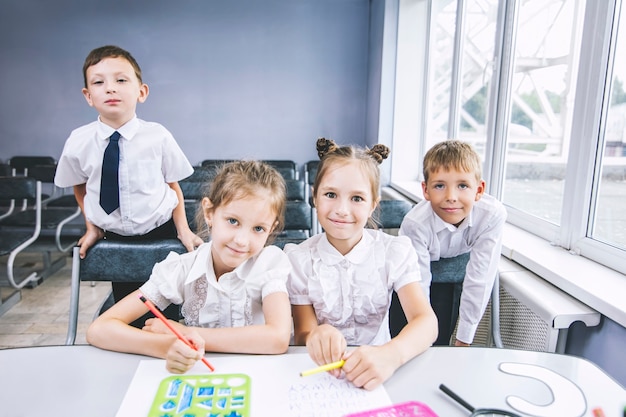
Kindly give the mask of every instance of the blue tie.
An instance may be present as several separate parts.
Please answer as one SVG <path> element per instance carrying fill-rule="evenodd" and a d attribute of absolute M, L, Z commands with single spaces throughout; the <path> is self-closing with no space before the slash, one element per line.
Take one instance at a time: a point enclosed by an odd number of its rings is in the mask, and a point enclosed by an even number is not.
<path fill-rule="evenodd" d="M 100 204 L 106 213 L 109 214 L 119 207 L 119 181 L 118 177 L 119 165 L 119 142 L 120 135 L 116 130 L 109 138 L 109 143 L 104 153 L 102 169 L 100 197 Z"/>

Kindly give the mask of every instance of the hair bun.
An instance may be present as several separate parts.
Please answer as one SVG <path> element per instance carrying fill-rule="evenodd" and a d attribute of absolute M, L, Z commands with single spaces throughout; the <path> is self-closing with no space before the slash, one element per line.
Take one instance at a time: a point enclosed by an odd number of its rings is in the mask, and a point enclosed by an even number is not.
<path fill-rule="evenodd" d="M 377 144 L 372 148 L 366 151 L 378 164 L 381 164 L 383 160 L 388 158 L 390 151 L 390 149 L 385 145 L 381 144 Z"/>
<path fill-rule="evenodd" d="M 316 146 L 319 158 L 321 159 L 328 154 L 333 152 L 338 149 L 338 148 L 334 141 L 329 139 L 323 138 L 318 138 L 316 144 Z"/>

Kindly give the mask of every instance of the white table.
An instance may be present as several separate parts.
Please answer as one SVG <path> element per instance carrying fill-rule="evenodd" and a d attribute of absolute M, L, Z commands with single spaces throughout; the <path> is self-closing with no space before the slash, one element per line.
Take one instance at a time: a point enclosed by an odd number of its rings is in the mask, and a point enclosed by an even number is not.
<path fill-rule="evenodd" d="M 607 417 L 622 417 L 621 412 L 626 404 L 626 390 L 591 362 L 577 357 L 548 353 L 489 348 L 432 347 L 397 371 L 385 386 L 394 403 L 415 400 L 428 404 L 440 417 L 468 416 L 469 412 L 450 399 L 437 388 L 442 382 L 475 407 L 483 407 L 511 409 L 505 397 L 515 395 L 539 405 L 552 406 L 563 398 L 553 398 L 551 394 L 560 392 L 562 387 L 549 386 L 536 379 L 506 373 L 499 369 L 502 363 L 510 363 L 545 371 L 553 378 L 568 378 L 583 394 L 586 410 L 582 415 L 591 416 L 591 409 L 601 405 Z M 0 415 L 13 417 L 24 416 L 114 416 L 122 401 L 139 362 L 148 357 L 106 351 L 90 346 L 51 346 L 0 350 L 0 372 L 2 376 L 2 387 L 0 391 Z M 304 349 L 291 347 L 289 353 L 302 353 Z M 256 356 L 259 361 L 275 357 Z M 222 355 L 207 354 L 209 358 Z"/>

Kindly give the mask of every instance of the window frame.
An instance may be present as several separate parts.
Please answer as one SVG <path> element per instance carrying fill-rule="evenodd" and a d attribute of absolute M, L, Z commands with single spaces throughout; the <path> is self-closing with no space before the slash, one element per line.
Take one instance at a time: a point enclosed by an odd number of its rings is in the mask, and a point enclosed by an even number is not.
<path fill-rule="evenodd" d="M 587 0 L 583 22 L 583 33 L 574 104 L 574 121 L 572 125 L 560 226 L 507 206 L 508 223 L 546 240 L 551 244 L 626 274 L 626 251 L 588 237 L 593 217 L 592 191 L 596 189 L 596 178 L 599 171 L 604 147 L 603 132 L 611 80 L 611 63 L 614 56 L 616 32 L 613 27 L 619 18 L 621 0 L 593 1 Z M 489 193 L 499 198 L 502 194 L 505 170 L 507 144 L 506 142 L 510 108 L 509 92 L 513 68 L 512 46 L 515 40 L 516 28 L 516 17 L 521 2 L 516 0 L 500 3 L 497 19 L 494 71 L 490 91 L 490 105 L 487 117 L 487 137 L 485 154 L 484 175 Z M 421 156 L 415 156 L 416 151 L 423 155 L 426 116 L 424 111 L 429 95 L 422 92 L 422 101 L 416 118 L 421 126 L 407 135 L 393 129 L 392 146 L 397 156 L 392 152 L 390 186 L 416 201 L 421 199 Z M 408 53 L 409 42 L 402 38 L 406 30 L 403 26 L 403 11 L 407 8 L 414 8 L 419 4 L 423 6 L 424 0 L 399 0 L 398 43 L 396 73 L 406 77 L 402 67 L 402 55 Z M 394 104 L 394 126 L 407 113 L 397 95 Z M 423 45 L 417 50 L 423 54 L 425 72 L 430 67 L 428 49 Z M 412 179 L 406 176 L 407 150 L 416 162 L 410 168 Z M 396 78 L 395 94 L 403 90 L 402 78 Z M 413 137 L 417 142 L 408 147 L 398 146 L 398 142 L 412 140 Z M 429 46 L 429 30 L 422 42 Z M 458 0 L 457 9 L 464 9 L 462 0 Z M 451 99 L 451 105 L 459 106 L 458 100 Z M 433 17 L 429 6 L 429 25 Z M 428 80 L 428 74 L 424 73 L 421 80 Z M 419 89 L 412 89 L 413 94 L 421 93 Z M 418 36 L 412 42 L 420 42 Z M 456 110 L 450 109 L 451 116 Z"/>

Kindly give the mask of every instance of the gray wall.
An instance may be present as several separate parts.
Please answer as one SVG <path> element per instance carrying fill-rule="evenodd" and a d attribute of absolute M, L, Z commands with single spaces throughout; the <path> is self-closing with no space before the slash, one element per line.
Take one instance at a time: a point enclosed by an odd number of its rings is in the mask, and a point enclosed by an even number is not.
<path fill-rule="evenodd" d="M 207 158 L 231 158 L 292 159 L 301 164 L 315 158 L 315 140 L 323 135 L 343 143 L 366 144 L 368 84 L 376 83 L 376 68 L 374 78 L 369 77 L 370 2 L 365 0 L 182 0 L 177 2 L 158 0 L 111 1 L 43 0 L 6 0 L 0 2 L 0 49 L 4 53 L 0 65 L 0 159 L 5 160 L 16 155 L 49 155 L 59 158 L 65 140 L 72 129 L 95 120 L 97 115 L 81 95 L 83 59 L 91 49 L 106 44 L 116 44 L 130 51 L 141 66 L 151 93 L 146 103 L 138 105 L 137 114 L 142 119 L 160 122 L 172 132 L 193 165 Z"/>
<path fill-rule="evenodd" d="M 626 329 L 619 324 L 611 320 L 602 315 L 600 325 L 588 328 L 581 322 L 576 322 L 570 327 L 567 344 L 566 353 L 583 357 L 591 361 L 603 369 L 622 385 L 626 387 L 626 361 L 623 359 L 624 355 L 623 350 L 626 345 Z"/>

